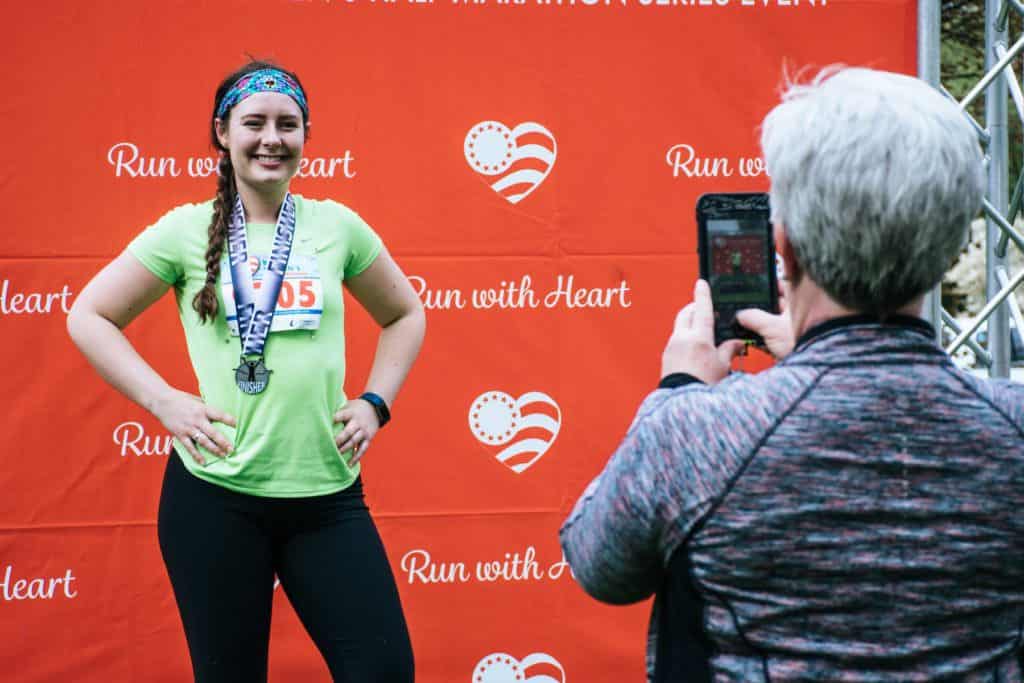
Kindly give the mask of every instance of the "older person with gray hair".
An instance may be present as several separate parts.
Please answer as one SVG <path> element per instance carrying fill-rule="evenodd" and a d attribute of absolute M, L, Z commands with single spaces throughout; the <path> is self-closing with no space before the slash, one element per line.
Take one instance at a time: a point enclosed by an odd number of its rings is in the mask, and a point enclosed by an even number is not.
<path fill-rule="evenodd" d="M 824 71 L 811 84 L 793 86 L 764 121 L 762 143 L 769 172 L 776 247 L 785 264 L 788 307 L 783 315 L 743 311 L 740 322 L 761 334 L 780 362 L 760 375 L 728 374 L 736 342 L 714 347 L 710 289 L 698 280 L 692 302 L 681 311 L 662 357 L 662 384 L 643 402 L 629 431 L 600 476 L 587 488 L 560 532 L 564 551 L 580 585 L 601 601 L 622 605 L 656 595 L 650 626 L 648 669 L 650 681 L 1022 681 L 1020 658 L 1024 621 L 1024 388 L 1011 382 L 979 380 L 955 367 L 920 314 L 923 297 L 957 256 L 982 197 L 982 159 L 974 132 L 955 106 L 922 82 L 905 76 L 862 69 Z"/>

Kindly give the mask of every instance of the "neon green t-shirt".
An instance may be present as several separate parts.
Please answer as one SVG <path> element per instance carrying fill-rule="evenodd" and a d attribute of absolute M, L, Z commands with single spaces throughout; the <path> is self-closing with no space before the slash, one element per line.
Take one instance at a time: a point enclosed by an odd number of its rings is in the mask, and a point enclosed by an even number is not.
<path fill-rule="evenodd" d="M 357 214 L 336 202 L 309 200 L 295 194 L 297 220 L 289 271 L 298 263 L 304 279 L 284 284 L 288 295 L 314 301 L 318 275 L 321 297 L 304 311 L 307 329 L 272 330 L 263 349 L 267 367 L 272 371 L 266 388 L 261 394 L 244 394 L 235 383 L 234 368 L 239 365 L 240 339 L 231 330 L 224 299 L 225 266 L 217 283 L 219 308 L 216 319 L 202 325 L 191 301 L 204 284 L 208 226 L 212 217 L 212 201 L 175 208 L 133 240 L 127 248 L 152 274 L 173 286 L 191 360 L 204 402 L 237 417 L 237 429 L 221 423 L 213 423 L 234 445 L 234 450 L 226 459 L 204 451 L 206 466 L 198 465 L 176 439 L 175 445 L 186 467 L 199 478 L 238 492 L 271 497 L 319 496 L 344 489 L 355 480 L 360 467 L 348 467 L 349 452 L 339 454 L 333 437 L 343 426 L 333 424 L 333 413 L 344 404 L 345 352 L 342 281 L 365 270 L 381 251 L 383 242 Z M 272 223 L 247 225 L 248 252 L 253 267 L 270 253 L 275 227 Z M 317 309 L 322 310 L 316 330 L 309 327 Z M 288 314 L 274 317 L 286 321 Z"/>

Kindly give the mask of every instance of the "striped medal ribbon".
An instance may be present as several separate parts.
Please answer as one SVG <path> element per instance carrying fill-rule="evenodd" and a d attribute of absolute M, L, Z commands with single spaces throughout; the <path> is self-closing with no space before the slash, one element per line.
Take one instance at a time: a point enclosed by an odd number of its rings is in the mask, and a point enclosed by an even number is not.
<path fill-rule="evenodd" d="M 233 289 L 237 312 L 241 344 L 240 365 L 234 369 L 236 385 L 246 394 L 258 394 L 266 389 L 271 371 L 265 365 L 264 348 L 270 329 L 291 251 L 296 224 L 295 204 L 292 195 L 287 193 L 279 213 L 270 259 L 259 290 L 255 290 L 249 265 L 244 207 L 240 196 L 236 196 L 236 201 L 230 218 L 228 232 L 228 247 Z"/>

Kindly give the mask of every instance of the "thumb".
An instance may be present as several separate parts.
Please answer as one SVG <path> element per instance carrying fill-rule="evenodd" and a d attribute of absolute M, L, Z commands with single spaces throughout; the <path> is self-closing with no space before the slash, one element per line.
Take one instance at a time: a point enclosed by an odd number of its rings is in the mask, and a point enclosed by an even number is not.
<path fill-rule="evenodd" d="M 742 326 L 758 334 L 763 337 L 767 336 L 773 325 L 777 323 L 779 316 L 760 309 L 744 309 L 736 313 L 736 319 Z"/>
<path fill-rule="evenodd" d="M 717 352 L 719 359 L 724 365 L 728 366 L 734 357 L 743 353 L 746 347 L 746 343 L 742 340 L 734 339 L 725 341 L 717 348 Z"/>

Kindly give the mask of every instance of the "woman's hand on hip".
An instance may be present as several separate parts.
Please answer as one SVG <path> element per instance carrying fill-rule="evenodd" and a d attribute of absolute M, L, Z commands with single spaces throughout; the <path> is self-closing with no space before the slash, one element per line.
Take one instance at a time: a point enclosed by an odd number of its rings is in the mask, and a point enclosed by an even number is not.
<path fill-rule="evenodd" d="M 352 449 L 352 454 L 348 465 L 353 466 L 359 462 L 368 448 L 372 439 L 379 429 L 379 422 L 373 406 L 365 400 L 356 398 L 348 401 L 345 406 L 335 413 L 334 418 L 335 424 L 344 423 L 344 428 L 335 437 L 335 442 L 340 453 Z"/>
<path fill-rule="evenodd" d="M 200 446 L 207 451 L 221 457 L 227 456 L 234 449 L 231 443 L 212 423 L 219 422 L 235 427 L 237 422 L 234 417 L 204 403 L 201 398 L 174 388 L 154 402 L 153 413 L 170 433 L 184 446 L 194 460 L 201 465 L 206 465 L 206 460 L 197 447 Z"/>

